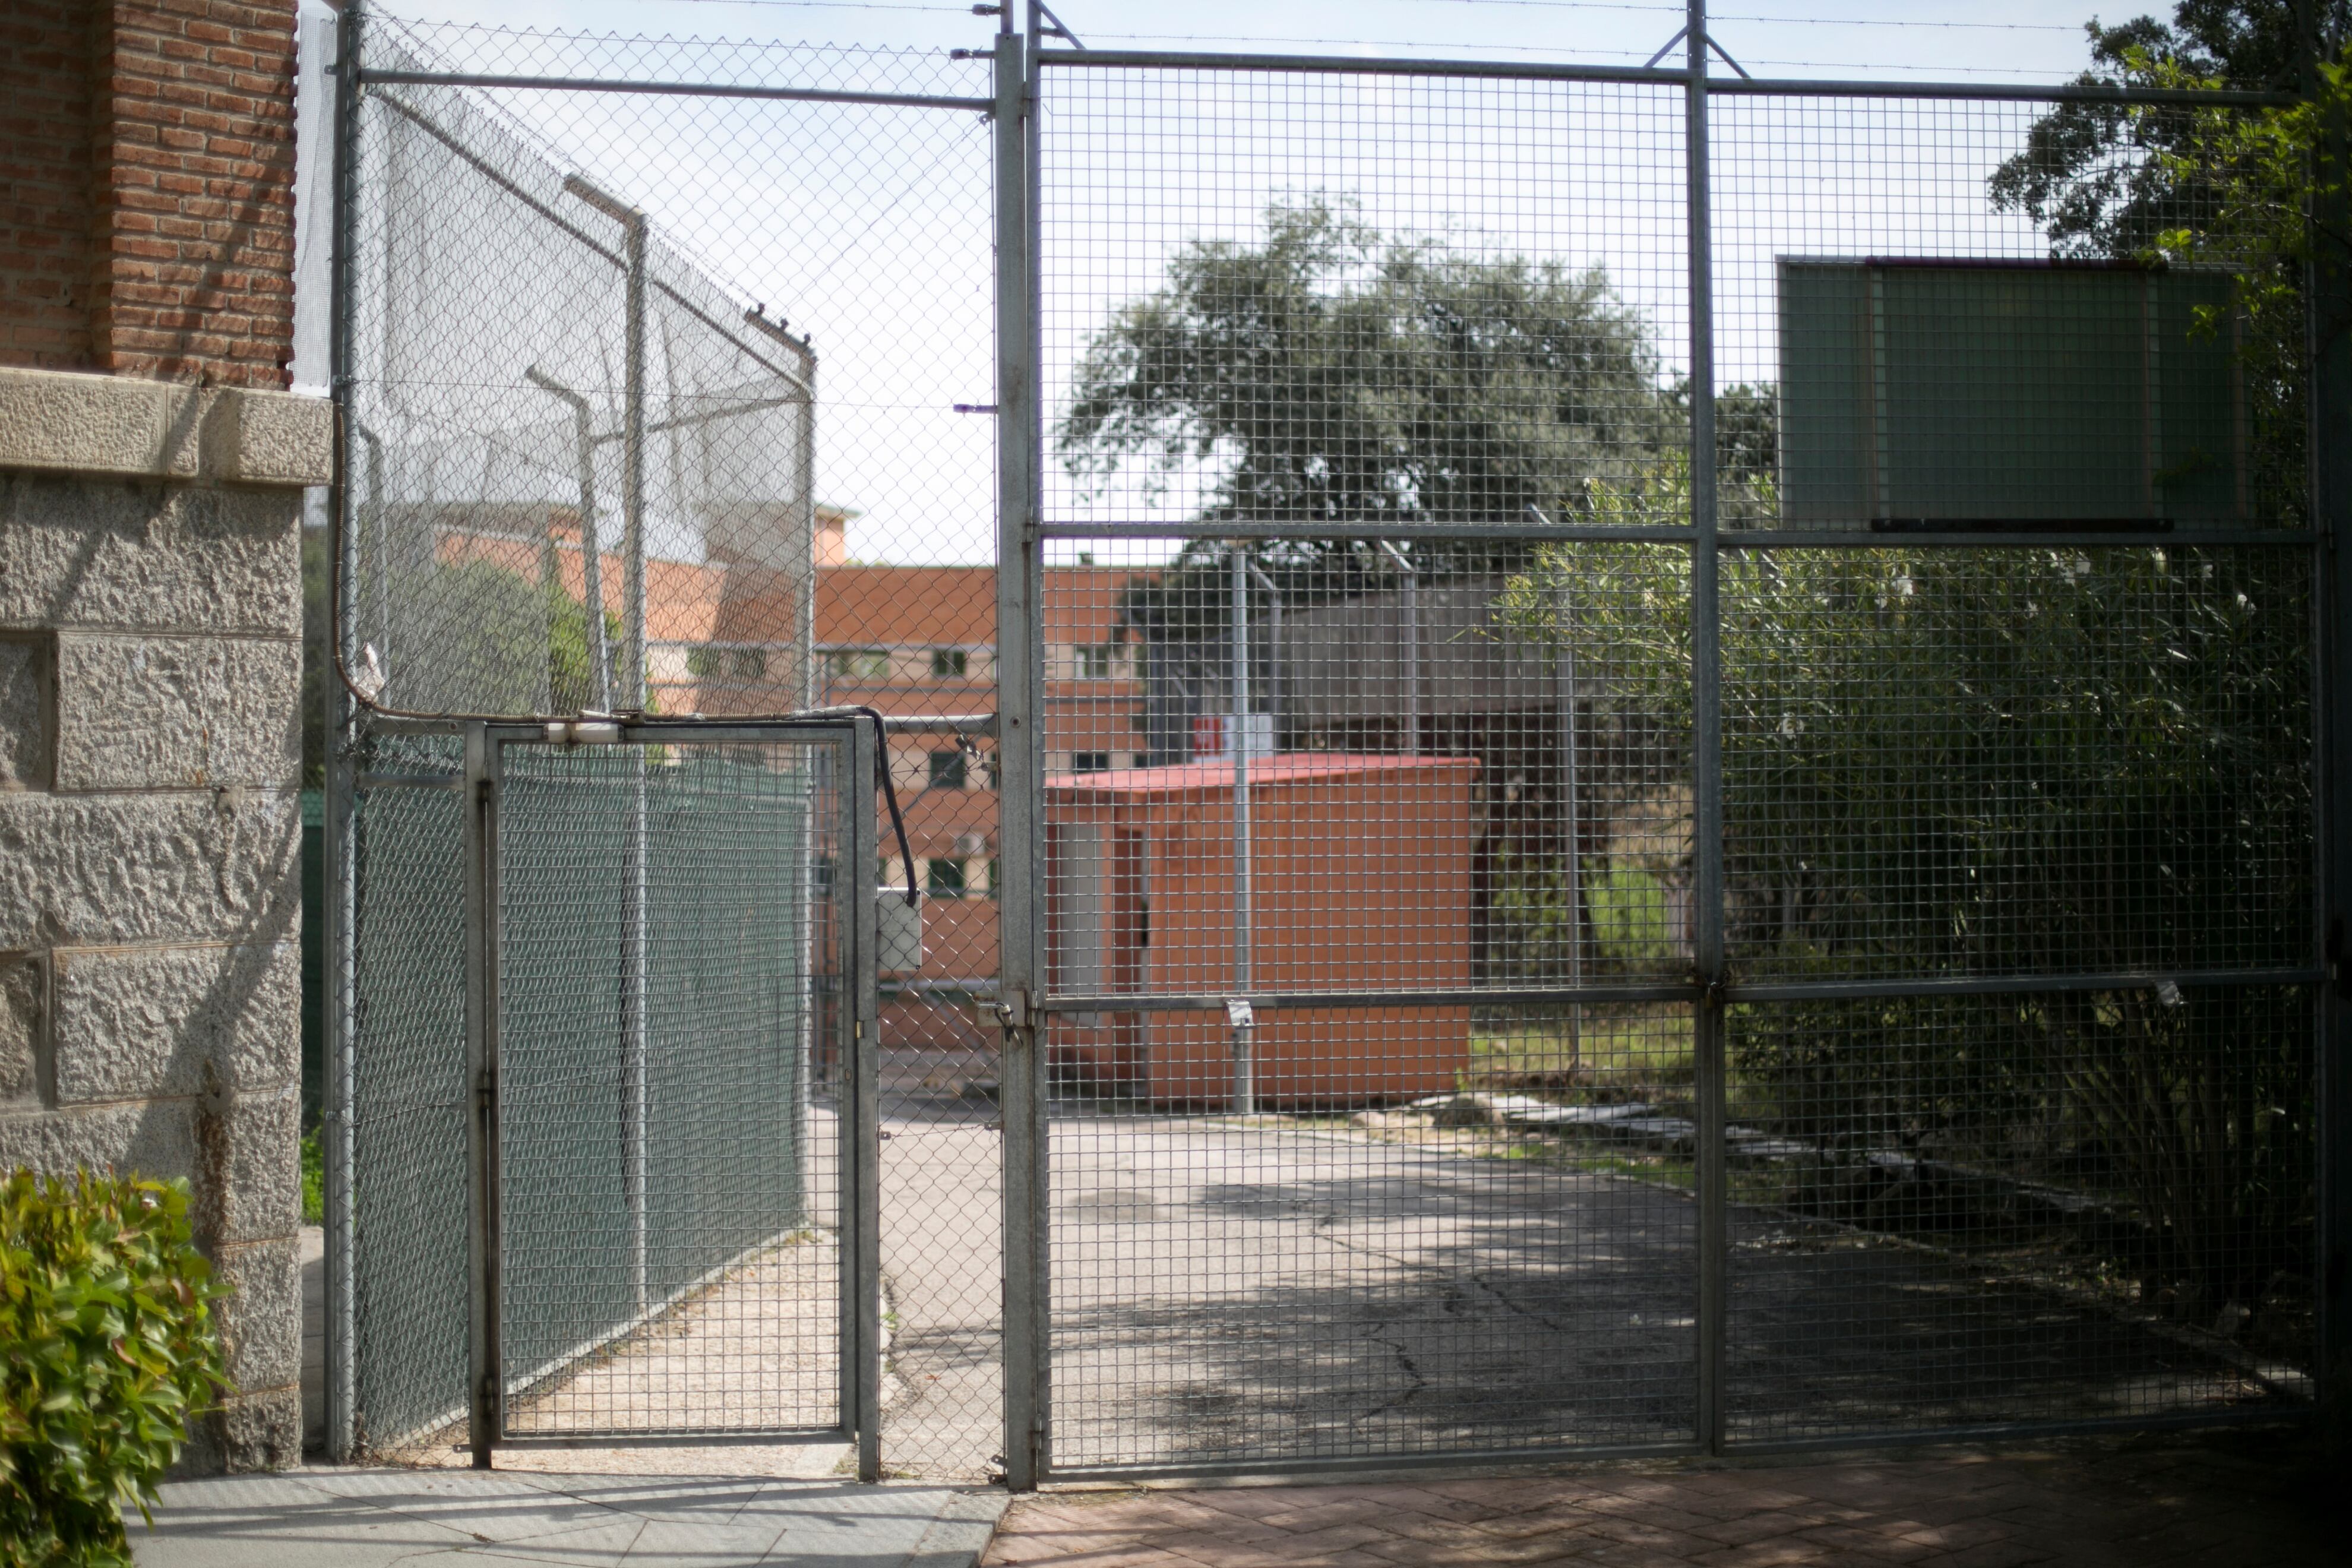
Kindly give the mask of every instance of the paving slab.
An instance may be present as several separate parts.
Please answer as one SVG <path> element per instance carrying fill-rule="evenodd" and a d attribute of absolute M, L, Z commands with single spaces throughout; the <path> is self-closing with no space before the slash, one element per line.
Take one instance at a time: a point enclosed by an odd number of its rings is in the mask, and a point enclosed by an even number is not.
<path fill-rule="evenodd" d="M 560 1564 L 573 1568 L 733 1568 L 787 1563 L 797 1568 L 972 1568 L 1007 1501 L 1002 1490 L 919 1485 L 781 1480 L 744 1476 L 659 1476 L 312 1468 L 279 1474 L 217 1478 L 167 1484 L 151 1530 L 131 1526 L 134 1558 L 140 1568 L 267 1568 L 278 1563 L 320 1568 L 386 1568 L 462 1558 L 505 1564 Z"/>
<path fill-rule="evenodd" d="M 2336 1500 L 2310 1450 L 2273 1438 L 2162 1443 L 2146 1439 L 2032 1451 L 1951 1450 L 1864 1463 L 1614 1466 L 1544 1474 L 1324 1486 L 1243 1485 L 1195 1489 L 1057 1490 L 1013 1502 L 982 1563 L 1005 1568 L 1285 1568 L 1306 1563 L 1413 1568 L 1498 1563 L 1624 1564 L 1631 1568 L 1792 1568 L 1803 1564 L 2014 1568 L 2048 1561 L 2076 1568 L 2318 1568 L 2352 1563 L 2352 1500 Z"/>

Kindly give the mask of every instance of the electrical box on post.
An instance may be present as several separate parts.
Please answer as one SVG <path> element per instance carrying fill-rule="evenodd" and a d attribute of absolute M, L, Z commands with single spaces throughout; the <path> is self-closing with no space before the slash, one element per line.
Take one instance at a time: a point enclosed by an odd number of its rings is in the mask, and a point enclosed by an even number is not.
<path fill-rule="evenodd" d="M 924 959 L 923 920 L 919 895 L 910 901 L 904 888 L 884 888 L 877 890 L 877 971 L 880 974 L 908 977 L 919 973 Z"/>

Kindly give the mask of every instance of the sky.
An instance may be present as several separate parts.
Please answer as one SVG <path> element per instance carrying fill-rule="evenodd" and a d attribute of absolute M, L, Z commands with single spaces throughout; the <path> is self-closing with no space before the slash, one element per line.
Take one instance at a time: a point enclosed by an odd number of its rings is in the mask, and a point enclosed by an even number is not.
<path fill-rule="evenodd" d="M 1042 367 L 1048 426 L 1084 350 L 1119 307 L 1151 292 L 1185 245 L 1253 239 L 1269 205 L 1313 197 L 1344 200 L 1380 234 L 1598 271 L 1652 330 L 1666 380 L 1686 364 L 1679 98 L 1669 91 L 1478 81 L 1062 69 L 1047 79 Z M 858 559 L 984 562 L 992 536 L 992 154 L 988 121 L 971 111 L 502 91 L 489 96 L 560 163 L 646 207 L 661 232 L 724 289 L 809 333 L 819 360 L 818 498 L 856 510 L 848 542 Z M 1773 258 L 1789 254 L 2035 255 L 2042 243 L 2024 219 L 1990 213 L 1983 178 L 2032 122 L 2030 106 L 1808 100 L 1719 100 L 1715 126 L 1717 365 L 1724 384 L 1773 375 Z M 996 20 L 941 0 L 404 0 L 370 12 L 426 25 L 385 27 L 463 69 L 828 86 L 964 97 L 987 93 L 987 68 L 948 52 L 989 47 Z M 1675 35 L 1682 10 L 1653 0 L 1199 0 L 1186 7 L 1066 0 L 1060 19 L 1090 47 L 1640 64 Z M 1893 6 L 1821 0 L 1727 0 L 1709 29 L 1725 52 L 1758 76 L 2058 82 L 2087 64 L 2083 10 L 2001 0 Z M 1082 479 L 1048 462 L 1047 512 L 1060 521 L 1182 520 L 1216 479 L 1215 457 L 1164 475 L 1139 468 Z"/>

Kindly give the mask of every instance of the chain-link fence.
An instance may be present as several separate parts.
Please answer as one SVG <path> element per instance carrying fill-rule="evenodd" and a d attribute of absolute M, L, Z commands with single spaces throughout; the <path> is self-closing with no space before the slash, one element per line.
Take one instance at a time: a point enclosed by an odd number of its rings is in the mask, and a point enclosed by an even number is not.
<path fill-rule="evenodd" d="M 992 53 L 789 48 L 363 22 L 344 79 L 342 650 L 355 691 L 383 712 L 694 719 L 874 709 L 904 833 L 882 833 L 871 880 L 923 893 L 926 947 L 883 975 L 875 1042 L 881 1464 L 945 1478 L 1361 1465 L 1574 1451 L 1682 1452 L 2276 1413 L 2311 1399 L 2316 1326 L 2318 689 L 2301 253 L 2260 189 L 2285 93 L 1774 83 L 1707 74 L 1701 16 L 1683 58 L 1643 70 L 1104 53 L 1008 32 Z M 650 1132 L 574 1180 L 570 1143 L 517 1121 L 506 1158 L 557 1207 L 510 1210 L 508 1248 L 545 1218 L 545 1322 L 504 1345 L 554 1426 L 709 1427 L 835 1398 L 781 1302 L 832 1266 L 784 1241 L 861 1223 L 854 1187 L 824 1187 L 828 1058 L 761 1079 L 730 987 L 788 983 L 771 949 L 670 944 L 743 877 L 810 899 L 774 847 L 824 836 L 792 773 L 546 750 L 502 787 L 549 803 L 541 875 L 509 913 L 509 963 L 542 937 L 617 963 L 532 1016 L 551 1055 L 511 1104 L 622 1128 L 659 1095 L 630 1069 L 566 1088 L 563 1053 L 617 1026 L 688 1079 L 720 1159 L 676 1189 Z M 346 1015 L 352 1326 L 364 1441 L 463 1400 L 464 1349 L 419 1328 L 462 1282 L 463 1080 L 452 797 L 363 781 L 455 767 L 454 743 L 363 715 L 343 773 L 357 975 Z M 739 1280 L 770 1306 L 734 1313 L 704 1360 L 640 1339 Z M 407 1215 L 442 1221 L 433 1264 L 393 1277 L 368 1236 Z M 623 832 L 656 779 L 684 816 Z"/>
<path fill-rule="evenodd" d="M 739 47 L 409 23 L 368 13 L 347 28 L 339 325 L 346 419 L 338 639 L 360 699 L 343 785 L 362 837 L 385 809 L 374 774 L 456 769 L 457 741 L 413 738 L 393 716 L 598 716 L 707 722 L 858 707 L 881 715 L 900 835 L 859 868 L 779 767 L 722 774 L 681 751 L 648 766 L 630 748 L 537 752 L 506 776 L 503 917 L 503 1362 L 508 1437 L 805 1428 L 851 1392 L 825 1305 L 840 1297 L 838 973 L 818 965 L 803 1060 L 763 1058 L 802 1026 L 738 1005 L 784 984 L 789 932 L 705 927 L 716 910 L 836 929 L 787 862 L 803 851 L 826 889 L 917 886 L 928 935 L 920 963 L 890 976 L 878 1019 L 890 1464 L 977 1478 L 1002 1445 L 997 1342 L 997 1049 L 971 1006 L 996 991 L 992 344 L 988 67 L 907 51 Z M 459 817 L 453 796 L 430 795 L 391 852 L 345 852 L 343 878 L 358 886 L 357 1004 L 343 1022 L 352 1071 L 345 1443 L 373 1449 L 463 1406 L 465 1078 Z M 372 1210 L 380 1202 L 434 1214 L 437 1268 L 415 1270 Z M 432 1127 L 379 1126 L 403 1070 L 431 1085 Z M 666 1115 L 694 1129 L 688 1148 L 665 1150 Z"/>

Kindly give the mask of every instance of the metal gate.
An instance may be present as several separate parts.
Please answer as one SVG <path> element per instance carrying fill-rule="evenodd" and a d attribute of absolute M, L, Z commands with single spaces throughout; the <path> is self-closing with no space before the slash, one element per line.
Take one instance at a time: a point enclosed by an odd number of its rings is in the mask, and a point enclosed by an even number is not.
<path fill-rule="evenodd" d="M 1008 1137 L 1008 1183 L 1034 1217 L 1007 1231 L 1013 1479 L 1489 1462 L 1557 1454 L 1717 1453 L 2292 1415 L 2314 1397 L 2321 1124 L 2315 549 L 2297 314 L 2258 320 L 2234 235 L 2176 178 L 2286 94 L 1759 80 L 1721 68 L 1696 4 L 1664 69 L 1084 49 L 1033 8 L 1022 50 L 1024 209 L 1000 213 L 1000 247 L 1031 269 L 1005 287 L 1004 617 L 1032 600 L 1027 668 L 1006 669 L 1003 726 L 1034 879 L 1024 952 L 1007 948 L 1008 1019 L 1037 1093 Z M 1055 647 L 1055 568 L 1076 560 L 1118 583 L 1120 648 Z M 1109 658 L 1139 687 L 1136 738 L 1111 755 L 1071 696 L 1072 659 Z"/>
<path fill-rule="evenodd" d="M 854 1430 L 862 1471 L 1045 1479 L 1738 1451 L 2296 1415 L 2324 1384 L 2343 1271 L 2336 958 L 2346 726 L 2335 720 L 2342 454 L 2305 434 L 2341 402 L 2331 250 L 2296 278 L 2229 193 L 2294 91 L 1755 79 L 1721 56 L 1699 6 L 1644 68 L 1091 50 L 1033 0 L 985 47 L 937 55 L 505 33 L 344 15 L 338 143 L 338 394 L 342 416 L 329 828 L 340 963 L 330 1128 L 337 1452 L 385 1449 L 471 1400 L 475 1431 L 513 1440 Z M 845 843 L 824 905 L 871 921 L 870 884 L 922 884 L 929 944 L 870 984 L 814 912 L 797 970 L 747 911 L 741 952 L 673 939 L 656 909 L 805 907 L 790 837 Z M 503 1108 L 478 1130 L 474 1267 L 464 1258 L 466 1018 L 495 1021 Z M 827 795 L 781 753 L 866 747 L 873 780 Z M 803 1368 L 713 1418 L 740 1344 Z M 475 1279 L 470 1377 L 436 1300 Z M 837 1330 L 777 1315 L 855 1275 Z M 697 1311 L 727 1325 L 700 1363 L 659 1341 Z M 803 999 L 747 1033 L 730 987 Z M 761 1079 L 785 1017 L 822 1046 Z M 478 821 L 436 786 L 464 773 L 495 799 Z M 876 786 L 897 785 L 904 826 L 872 843 Z M 711 1159 L 737 1117 L 769 1164 Z M 668 1148 L 662 1116 L 690 1104 L 705 1143 Z"/>
<path fill-rule="evenodd" d="M 470 1043 L 482 1099 L 476 1153 L 473 1447 L 535 1442 L 850 1440 L 874 1426 L 879 1321 L 873 1236 L 873 899 L 830 868 L 873 859 L 872 800 L 875 728 L 846 723 L 650 726 L 595 723 L 477 729 L 468 739 L 481 948 L 469 955 L 468 994 L 484 1026 Z"/>

